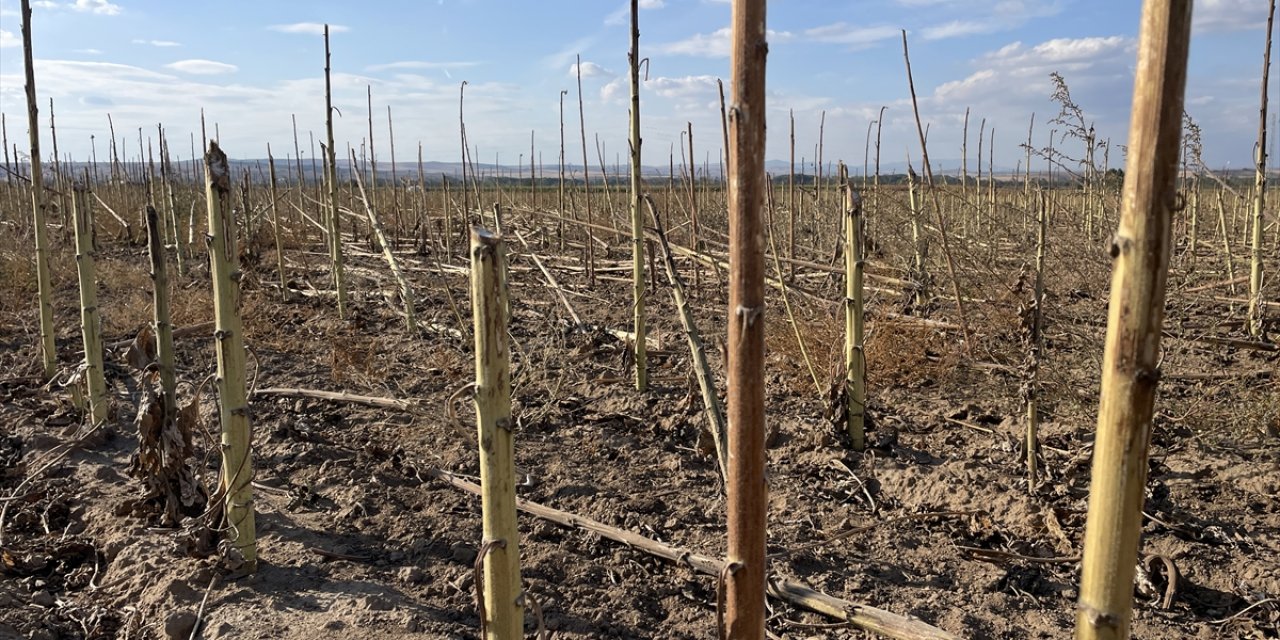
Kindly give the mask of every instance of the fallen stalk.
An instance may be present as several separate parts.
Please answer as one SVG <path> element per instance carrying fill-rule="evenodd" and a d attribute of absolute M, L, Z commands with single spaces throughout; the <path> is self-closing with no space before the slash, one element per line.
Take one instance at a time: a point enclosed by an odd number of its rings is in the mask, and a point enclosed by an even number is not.
<path fill-rule="evenodd" d="M 705 349 L 699 332 L 694 322 L 684 291 L 684 286 L 677 272 L 668 241 L 652 199 L 647 193 L 643 198 L 653 220 L 660 243 L 665 269 L 672 288 L 672 292 L 688 342 L 708 424 L 708 429 L 712 437 L 722 477 L 727 483 L 727 428 L 716 390 L 714 378 L 706 359 Z"/>
<path fill-rule="evenodd" d="M 960 640 L 958 636 L 911 617 L 904 616 L 867 605 L 855 603 L 824 594 L 798 583 L 780 579 L 775 576 L 768 579 L 768 595 L 792 604 L 846 622 L 856 627 L 888 637 L 903 640 Z M 566 527 L 581 529 L 677 564 L 685 566 L 705 575 L 720 576 L 726 566 L 721 560 L 661 542 L 584 517 L 523 499 L 517 499 L 517 510 Z M 454 488 L 478 496 L 481 491 L 480 486 L 437 468 L 428 467 L 419 471 L 420 475 L 432 477 Z"/>
<path fill-rule="evenodd" d="M 275 396 L 326 400 L 359 404 L 380 408 L 408 411 L 415 407 L 416 402 L 412 400 L 403 400 L 391 398 L 366 396 L 342 392 L 333 392 L 296 388 L 266 388 L 254 390 L 252 396 Z"/>

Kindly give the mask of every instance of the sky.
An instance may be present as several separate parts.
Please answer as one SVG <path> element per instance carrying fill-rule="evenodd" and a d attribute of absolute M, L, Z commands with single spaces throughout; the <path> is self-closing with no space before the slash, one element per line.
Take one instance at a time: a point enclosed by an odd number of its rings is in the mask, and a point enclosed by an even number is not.
<path fill-rule="evenodd" d="M 579 54 L 589 162 L 626 163 L 628 103 L 628 4 L 623 0 L 468 0 L 308 1 L 34 0 L 32 22 L 43 156 L 50 154 L 49 99 L 53 100 L 60 155 L 78 160 L 107 157 L 108 113 L 128 156 L 138 157 L 138 133 L 152 139 L 162 123 L 174 155 L 189 159 L 203 107 L 209 132 L 234 159 L 292 155 L 295 116 L 304 160 L 313 156 L 308 134 L 324 139 L 322 23 L 331 24 L 336 139 L 359 149 L 369 135 L 367 95 L 373 93 L 373 150 L 381 163 L 390 160 L 388 113 L 391 109 L 396 162 L 415 163 L 420 143 L 425 160 L 457 162 L 461 153 L 458 122 L 460 91 L 464 91 L 466 131 L 475 162 L 529 165 L 530 145 L 550 176 L 558 162 L 562 97 L 567 163 L 582 164 L 576 58 Z M 1047 146 L 1058 106 L 1050 100 L 1052 71 L 1061 73 L 1098 136 L 1112 141 L 1111 167 L 1120 166 L 1131 101 L 1140 2 L 1119 0 L 776 0 L 768 5 L 767 159 L 788 159 L 790 113 L 795 117 L 796 160 L 812 166 L 821 131 L 824 165 L 843 159 L 857 176 L 866 157 L 869 126 L 883 113 L 881 153 L 886 166 L 920 154 L 903 62 L 900 30 L 908 32 L 915 83 L 935 170 L 954 170 L 960 163 L 965 113 L 969 109 L 969 171 L 974 171 L 980 129 L 1000 171 L 1018 168 L 1033 113 L 1035 147 Z M 718 174 L 721 137 L 717 78 L 728 78 L 728 0 L 641 0 L 640 57 L 648 59 L 640 95 L 645 165 L 680 164 L 690 122 L 697 162 Z M 1214 169 L 1249 167 L 1256 137 L 1266 13 L 1266 0 L 1200 0 L 1196 3 L 1185 108 L 1203 129 L 1204 159 Z M 9 144 L 27 149 L 19 1 L 0 0 L 0 109 L 5 115 Z M 1080 142 L 1058 138 L 1055 144 L 1078 158 Z M 1271 104 L 1280 104 L 1280 69 L 1274 70 Z"/>

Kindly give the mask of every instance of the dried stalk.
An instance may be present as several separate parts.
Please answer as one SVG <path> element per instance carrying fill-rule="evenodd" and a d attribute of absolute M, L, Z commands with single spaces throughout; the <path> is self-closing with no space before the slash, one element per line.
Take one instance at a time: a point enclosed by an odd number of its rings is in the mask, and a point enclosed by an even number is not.
<path fill-rule="evenodd" d="M 647 358 L 646 351 L 644 235 L 641 201 L 642 180 L 640 123 L 639 76 L 640 59 L 639 54 L 638 0 L 630 0 L 630 50 L 628 54 L 629 64 L 630 90 L 630 211 L 632 230 L 633 295 L 634 332 L 636 336 L 634 343 L 634 359 L 636 370 L 636 388 L 640 391 L 647 390 Z"/>
<path fill-rule="evenodd" d="M 474 324 L 476 377 L 474 398 L 478 425 L 483 529 L 483 546 L 490 551 L 482 555 L 483 569 L 483 611 L 480 617 L 485 640 L 520 640 L 523 636 L 523 599 L 521 591 L 516 510 L 513 430 L 514 424 L 511 415 L 511 384 L 508 339 L 508 304 L 505 250 L 501 239 L 478 227 L 473 227 L 471 233 L 471 288 Z"/>
<path fill-rule="evenodd" d="M 103 367 L 103 352 L 101 344 L 101 323 L 97 300 L 97 284 L 93 245 L 93 223 L 92 212 L 87 199 L 87 185 L 76 184 L 73 194 L 73 223 L 75 231 L 76 252 L 75 256 L 78 274 L 80 295 L 81 321 L 85 359 L 83 364 L 87 384 L 89 405 L 92 424 L 96 425 L 106 421 L 109 415 L 109 405 Z"/>
<path fill-rule="evenodd" d="M 1076 631 L 1078 640 L 1127 640 L 1132 613 L 1133 586 L 1139 544 L 1154 402 L 1159 373 L 1160 345 L 1169 257 L 1192 11 L 1192 0 L 1148 0 L 1143 6 L 1121 219 L 1112 246 L 1114 265 L 1091 484 Z"/>
<path fill-rule="evenodd" d="M 256 572 L 257 556 L 252 481 L 252 468 L 249 415 L 245 379 L 245 351 L 239 307 L 240 293 L 239 287 L 240 273 L 231 198 L 231 180 L 227 157 L 212 140 L 205 158 L 208 234 L 207 239 L 214 293 L 215 341 L 217 356 L 217 387 L 220 409 L 222 457 L 220 491 L 225 497 L 224 512 L 229 526 L 230 544 L 243 555 L 248 570 Z"/>
<path fill-rule="evenodd" d="M 732 4 L 731 31 L 731 106 L 729 113 L 731 159 L 729 225 L 730 257 L 727 372 L 729 437 L 728 441 L 729 479 L 727 487 L 728 534 L 727 565 L 721 575 L 724 585 L 724 625 L 719 631 L 736 640 L 763 640 L 765 627 L 766 544 L 765 417 L 764 361 L 765 349 L 765 273 L 762 214 L 766 178 L 764 168 L 766 104 L 765 97 L 767 44 L 765 0 L 740 0 Z"/>
<path fill-rule="evenodd" d="M 366 193 L 362 179 L 359 171 L 354 171 L 360 197 L 369 221 L 391 271 L 400 288 L 402 301 L 404 306 L 407 328 L 410 333 L 416 332 L 417 323 L 414 305 L 414 293 L 410 284 L 403 274 L 382 226 Z M 355 155 L 352 151 L 351 162 L 355 164 Z"/>
<path fill-rule="evenodd" d="M 1267 155 L 1266 151 L 1267 133 L 1266 121 L 1268 98 L 1268 85 L 1273 26 L 1276 1 L 1270 0 L 1269 4 L 1261 87 L 1259 131 L 1256 147 L 1256 163 L 1251 246 L 1249 329 L 1251 337 L 1260 339 L 1264 337 L 1263 327 L 1264 309 L 1262 304 L 1263 262 L 1262 258 L 1263 242 L 1263 215 L 1267 182 L 1266 175 Z"/>
<path fill-rule="evenodd" d="M 714 377 L 707 362 L 705 349 L 686 297 L 683 284 L 676 269 L 670 246 L 652 198 L 645 194 L 645 201 L 655 225 L 655 229 L 663 255 L 663 260 L 667 275 L 672 287 L 672 293 L 689 345 L 695 374 L 698 382 L 709 431 L 712 437 L 721 474 L 727 481 L 727 429 L 716 390 Z"/>
<path fill-rule="evenodd" d="M 53 316 L 49 250 L 46 223 L 46 216 L 48 204 L 44 188 L 39 140 L 39 128 L 33 60 L 33 45 L 31 24 L 32 16 L 30 0 L 21 0 L 24 72 L 26 80 L 25 89 L 27 103 L 30 147 L 29 163 L 31 184 L 32 209 L 37 273 L 40 341 L 43 373 L 46 380 L 55 375 L 57 357 Z"/>
<path fill-rule="evenodd" d="M 946 264 L 951 282 L 958 315 L 957 319 L 964 339 L 966 352 L 972 357 L 972 340 L 968 326 L 966 310 L 959 288 L 959 281 L 956 273 L 954 260 L 951 253 L 946 223 L 940 204 L 927 151 L 926 139 L 919 113 L 909 57 L 906 31 L 902 30 L 902 36 L 904 57 L 918 135 L 921 144 L 922 162 L 932 199 Z M 981 183 L 979 176 L 979 188 Z"/>
<path fill-rule="evenodd" d="M 774 577 L 768 580 L 767 595 L 850 624 L 858 628 L 890 638 L 901 640 L 959 640 L 957 636 L 913 618 L 902 616 L 868 605 L 846 601 L 815 591 L 801 584 Z M 539 518 L 567 527 L 581 529 L 656 557 L 661 558 L 709 576 L 720 576 L 726 571 L 726 563 L 716 558 L 661 542 L 584 517 L 523 499 L 516 499 L 516 506 L 519 510 Z M 454 488 L 475 495 L 481 495 L 481 487 L 440 469 L 426 468 L 419 473 L 439 480 Z"/>

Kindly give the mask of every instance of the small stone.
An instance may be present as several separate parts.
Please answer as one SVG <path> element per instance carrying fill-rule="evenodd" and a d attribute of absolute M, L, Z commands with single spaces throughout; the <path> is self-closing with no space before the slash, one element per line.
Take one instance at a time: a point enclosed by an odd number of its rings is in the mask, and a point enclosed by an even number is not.
<path fill-rule="evenodd" d="M 35 605 L 47 608 L 53 607 L 55 603 L 54 597 L 47 590 L 40 590 L 32 594 L 31 603 Z"/>
<path fill-rule="evenodd" d="M 171 614 L 166 618 L 164 630 L 167 638 L 174 640 L 180 640 L 189 638 L 197 622 L 195 614 L 189 611 L 178 611 Z"/>
<path fill-rule="evenodd" d="M 209 640 L 218 640 L 236 638 L 237 634 L 233 626 L 226 622 L 222 622 L 211 631 L 205 632 L 204 637 Z"/>
<path fill-rule="evenodd" d="M 168 586 L 167 591 L 175 600 L 191 602 L 200 599 L 201 595 L 183 580 L 175 580 Z M 180 614 L 178 613 L 173 613 L 170 618 Z"/>
<path fill-rule="evenodd" d="M 393 604 L 386 598 L 376 595 L 369 595 L 361 598 L 360 601 L 362 608 L 372 611 L 388 611 L 394 608 Z"/>
<path fill-rule="evenodd" d="M 474 564 L 477 556 L 477 551 L 464 543 L 459 542 L 454 544 L 450 547 L 452 558 L 455 561 L 469 566 Z"/>
<path fill-rule="evenodd" d="M 407 621 L 405 627 L 406 631 L 410 633 L 418 633 L 422 631 L 422 625 L 420 620 L 415 616 L 410 616 Z"/>
<path fill-rule="evenodd" d="M 334 631 L 343 629 L 347 625 L 343 621 L 335 619 L 329 621 L 325 623 L 324 628 L 327 630 L 332 630 Z"/>
<path fill-rule="evenodd" d="M 425 579 L 425 573 L 418 567 L 411 566 L 409 567 L 402 567 L 399 571 L 399 579 L 403 582 L 410 584 L 421 584 Z"/>

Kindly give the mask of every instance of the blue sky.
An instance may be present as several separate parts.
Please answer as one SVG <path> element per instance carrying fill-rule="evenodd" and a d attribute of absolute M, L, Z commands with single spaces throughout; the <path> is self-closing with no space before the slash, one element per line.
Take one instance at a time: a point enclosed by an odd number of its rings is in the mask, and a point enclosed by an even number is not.
<path fill-rule="evenodd" d="M 585 116 L 592 165 L 597 163 L 594 137 L 598 134 L 609 164 L 626 155 L 628 33 L 625 1 L 446 0 L 367 2 L 305 1 L 35 0 L 33 24 L 45 154 L 48 150 L 48 99 L 54 99 L 61 153 L 86 160 L 94 135 L 100 160 L 106 156 L 107 113 L 134 157 L 139 126 L 148 137 L 163 122 L 175 153 L 187 158 L 203 106 L 211 134 L 217 122 L 223 147 L 235 158 L 264 157 L 268 142 L 277 156 L 293 155 L 291 115 L 296 115 L 305 159 L 310 157 L 308 130 L 323 138 L 323 47 L 317 25 L 331 23 L 338 140 L 358 147 L 368 135 L 366 88 L 373 87 L 375 148 L 381 161 L 388 160 L 387 106 L 393 108 L 397 161 L 413 161 L 420 141 L 427 160 L 458 160 L 458 85 L 466 79 L 466 131 L 480 162 L 528 163 L 530 132 L 548 171 L 558 158 L 560 90 L 568 90 L 564 103 L 569 162 L 581 163 L 574 56 L 582 54 Z M 970 108 L 969 155 L 975 159 L 980 121 L 995 129 L 996 166 L 1015 168 L 1031 114 L 1036 113 L 1035 145 L 1044 146 L 1055 110 L 1048 73 L 1059 70 L 1102 137 L 1123 145 L 1127 125 L 1140 2 L 1112 0 L 893 0 L 777 0 L 769 4 L 769 159 L 787 158 L 788 112 L 796 114 L 797 157 L 812 163 L 822 112 L 825 116 L 824 161 L 843 159 L 860 172 L 868 127 L 885 105 L 882 155 L 886 164 L 918 156 L 898 30 L 907 29 L 922 116 L 930 125 L 930 155 L 947 170 L 959 163 L 963 113 Z M 723 0 L 643 0 L 640 54 L 650 59 L 649 78 L 641 87 L 645 164 L 665 165 L 674 145 L 677 165 L 686 122 L 693 122 L 696 162 L 716 165 L 721 139 L 716 78 L 728 77 L 727 34 L 730 5 Z M 1197 2 L 1187 109 L 1204 128 L 1205 158 L 1213 168 L 1248 166 L 1256 133 L 1266 0 L 1203 0 Z M 10 144 L 26 147 L 18 0 L 0 0 L 0 109 L 6 116 Z"/>

